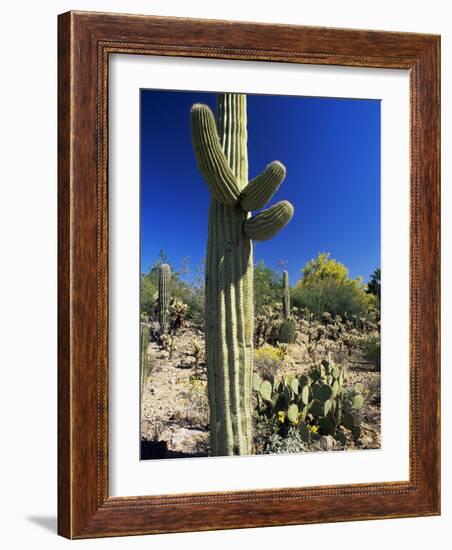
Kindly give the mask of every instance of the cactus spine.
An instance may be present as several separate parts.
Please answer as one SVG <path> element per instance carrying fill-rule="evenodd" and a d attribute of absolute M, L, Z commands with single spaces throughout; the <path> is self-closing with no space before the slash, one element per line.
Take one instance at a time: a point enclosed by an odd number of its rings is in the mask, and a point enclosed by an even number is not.
<path fill-rule="evenodd" d="M 252 239 L 261 240 L 270 238 L 290 220 L 293 214 L 293 206 L 285 200 L 251 218 L 250 211 L 262 208 L 273 195 L 285 177 L 285 168 L 281 163 L 274 161 L 256 178 L 248 183 L 246 96 L 241 94 L 219 94 L 218 99 L 218 127 L 210 108 L 196 103 L 191 109 L 192 141 L 199 168 L 212 194 L 209 212 L 206 270 L 206 359 L 208 367 L 208 383 L 210 418 L 210 442 L 212 455 L 252 454 L 252 407 L 251 403 L 253 364 L 254 305 L 253 286 L 253 252 Z"/>
<path fill-rule="evenodd" d="M 171 277 L 171 270 L 169 264 L 164 263 L 159 266 L 159 283 L 158 306 L 159 321 L 161 333 L 163 334 L 167 332 L 168 324 L 169 298 L 169 289 Z"/>
<path fill-rule="evenodd" d="M 290 300 L 289 279 L 289 275 L 287 271 L 283 271 L 283 313 L 284 319 L 288 319 L 290 316 Z"/>

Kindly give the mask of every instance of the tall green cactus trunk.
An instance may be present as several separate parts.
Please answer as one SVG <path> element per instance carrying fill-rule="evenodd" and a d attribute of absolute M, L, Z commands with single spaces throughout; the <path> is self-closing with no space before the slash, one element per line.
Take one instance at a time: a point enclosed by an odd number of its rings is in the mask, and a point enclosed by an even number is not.
<path fill-rule="evenodd" d="M 283 271 L 283 315 L 284 319 L 288 319 L 290 316 L 290 298 L 289 279 L 289 275 L 287 271 Z"/>
<path fill-rule="evenodd" d="M 242 226 L 248 215 L 239 204 L 223 204 L 213 196 L 210 203 L 206 272 L 206 356 L 208 367 L 208 383 L 210 410 L 211 455 L 250 454 L 252 449 L 251 383 L 253 366 L 253 262 L 252 241 L 243 234 Z M 246 113 L 246 96 L 227 94 L 218 97 L 218 127 L 221 143 L 226 157 L 241 190 L 245 187 L 248 177 Z"/>
<path fill-rule="evenodd" d="M 197 104 L 192 107 L 192 136 L 199 167 L 212 193 L 209 215 L 206 266 L 206 355 L 208 375 L 211 456 L 252 454 L 252 428 L 251 384 L 253 367 L 254 302 L 253 289 L 253 252 L 252 239 L 262 240 L 269 238 L 289 221 L 293 213 L 293 206 L 283 201 L 251 219 L 250 211 L 262 208 L 279 186 L 285 175 L 285 168 L 278 162 L 271 163 L 260 176 L 248 183 L 246 96 L 239 94 L 220 94 L 218 98 L 218 130 L 211 112 L 207 106 Z"/>
<path fill-rule="evenodd" d="M 171 270 L 169 264 L 164 263 L 159 266 L 158 309 L 159 321 L 161 334 L 167 333 L 168 323 L 169 299 L 171 274 Z"/>

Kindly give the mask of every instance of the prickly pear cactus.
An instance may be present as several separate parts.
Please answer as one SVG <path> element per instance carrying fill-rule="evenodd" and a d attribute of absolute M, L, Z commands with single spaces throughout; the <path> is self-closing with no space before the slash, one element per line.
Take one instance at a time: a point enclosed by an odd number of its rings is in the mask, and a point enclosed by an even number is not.
<path fill-rule="evenodd" d="M 290 300 L 289 279 L 289 275 L 287 271 L 283 271 L 283 317 L 287 320 L 290 316 Z"/>
<path fill-rule="evenodd" d="M 253 286 L 253 240 L 267 240 L 289 222 L 293 214 L 293 206 L 285 200 L 252 217 L 250 211 L 260 210 L 271 198 L 285 177 L 285 167 L 277 161 L 273 162 L 257 177 L 248 182 L 246 95 L 240 94 L 219 94 L 218 99 L 218 127 L 210 109 L 206 105 L 194 104 L 191 111 L 192 141 L 199 168 L 211 192 L 206 263 L 206 359 L 208 367 L 208 383 L 210 418 L 210 435 L 211 455 L 252 454 L 252 389 L 254 321 Z"/>
<path fill-rule="evenodd" d="M 253 389 L 256 393 L 258 405 L 257 409 L 258 415 L 263 415 L 270 419 L 277 419 L 280 427 L 283 432 L 289 427 L 297 426 L 303 441 L 308 442 L 312 436 L 331 435 L 342 445 L 347 445 L 347 439 L 343 429 L 348 429 L 355 440 L 361 436 L 361 424 L 363 420 L 360 410 L 364 405 L 364 397 L 354 389 L 346 386 L 344 378 L 344 369 L 331 362 L 323 361 L 318 365 L 313 365 L 308 373 L 279 381 L 272 378 L 263 379 L 256 373 L 253 380 Z"/>
<path fill-rule="evenodd" d="M 159 283 L 158 306 L 158 310 L 160 329 L 161 333 L 163 334 L 167 332 L 168 325 L 169 303 L 169 289 L 171 277 L 171 270 L 169 264 L 164 263 L 159 266 Z"/>

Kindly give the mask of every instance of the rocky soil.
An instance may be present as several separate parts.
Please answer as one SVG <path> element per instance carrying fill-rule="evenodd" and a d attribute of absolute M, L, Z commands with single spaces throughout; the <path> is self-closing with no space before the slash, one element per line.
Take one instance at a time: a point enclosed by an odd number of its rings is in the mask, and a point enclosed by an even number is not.
<path fill-rule="evenodd" d="M 141 405 L 141 424 L 142 458 L 174 458 L 208 456 L 209 448 L 207 387 L 206 367 L 204 363 L 196 364 L 193 349 L 193 341 L 202 343 L 204 334 L 188 326 L 175 338 L 175 347 L 171 356 L 154 341 L 149 344 L 148 352 L 150 371 L 143 393 Z M 380 372 L 374 371 L 356 355 L 350 357 L 341 357 L 341 364 L 347 364 L 348 385 L 359 386 L 366 398 L 363 413 L 362 435 L 360 439 L 347 445 L 347 449 L 371 449 L 380 447 Z M 308 371 L 309 365 L 309 357 L 301 335 L 296 344 L 292 344 L 287 347 L 287 357 L 281 369 L 281 375 L 298 374 Z M 323 437 L 308 450 L 317 451 L 328 451 L 337 449 L 335 440 L 330 437 Z"/>
<path fill-rule="evenodd" d="M 195 332 L 190 328 L 186 328 L 176 339 L 172 357 L 155 342 L 149 344 L 148 353 L 150 368 L 150 374 L 145 385 L 141 405 L 141 436 L 143 441 L 166 442 L 166 457 L 208 456 L 208 407 L 206 391 L 207 381 L 205 364 L 196 365 L 193 355 L 192 341 L 202 341 L 202 335 Z M 153 447 L 149 445 L 149 454 L 153 455 Z M 141 458 L 154 458 L 153 456 L 143 457 Z"/>

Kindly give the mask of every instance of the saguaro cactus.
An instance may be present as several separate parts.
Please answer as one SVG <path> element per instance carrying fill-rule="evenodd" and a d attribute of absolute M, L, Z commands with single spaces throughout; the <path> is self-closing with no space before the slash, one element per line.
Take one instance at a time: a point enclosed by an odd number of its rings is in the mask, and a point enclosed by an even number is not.
<path fill-rule="evenodd" d="M 171 277 L 171 270 L 169 264 L 164 263 L 159 266 L 159 283 L 158 306 L 158 310 L 160 329 L 162 334 L 166 333 L 168 325 L 169 296 L 169 289 Z"/>
<path fill-rule="evenodd" d="M 290 316 L 290 300 L 289 279 L 289 275 L 287 271 L 283 271 L 283 315 L 284 319 L 288 319 Z"/>
<path fill-rule="evenodd" d="M 208 384 L 210 419 L 210 442 L 212 455 L 252 454 L 252 414 L 251 397 L 253 362 L 254 307 L 253 284 L 253 253 L 252 240 L 268 240 L 292 218 L 293 206 L 285 200 L 251 218 L 250 211 L 260 210 L 274 194 L 285 177 L 285 167 L 275 160 L 252 181 L 248 179 L 246 96 L 241 94 L 219 94 L 218 99 L 218 129 L 212 112 L 206 105 L 194 104 L 191 111 L 192 140 L 199 168 L 211 192 L 206 263 L 206 359 L 208 367 Z"/>
<path fill-rule="evenodd" d="M 149 373 L 148 348 L 150 336 L 150 332 L 149 325 L 141 323 L 140 330 L 140 376 L 141 396 L 143 396 L 144 389 L 147 378 Z"/>

